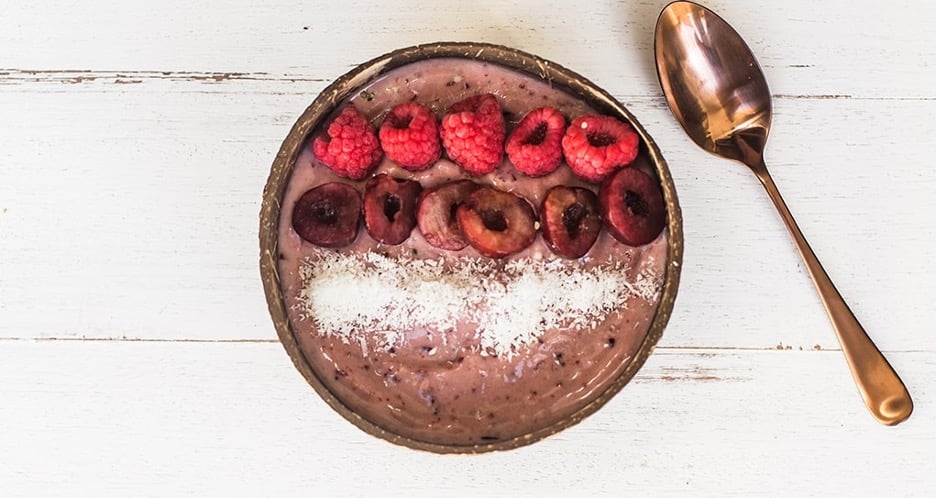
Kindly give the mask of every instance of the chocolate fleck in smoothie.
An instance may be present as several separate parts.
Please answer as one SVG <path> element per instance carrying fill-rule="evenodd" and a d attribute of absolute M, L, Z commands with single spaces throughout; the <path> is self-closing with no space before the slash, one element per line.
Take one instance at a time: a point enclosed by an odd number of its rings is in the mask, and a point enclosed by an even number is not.
<path fill-rule="evenodd" d="M 366 420 L 394 434 L 427 444 L 469 446 L 510 440 L 553 426 L 597 399 L 624 371 L 642 344 L 657 311 L 667 263 L 668 231 L 655 232 L 647 243 L 628 245 L 604 228 L 582 257 L 560 257 L 543 235 L 539 218 L 531 243 L 517 252 L 492 257 L 477 243 L 453 251 L 429 242 L 419 227 L 412 230 L 401 244 L 383 244 L 361 228 L 350 242 L 334 248 L 313 244 L 296 233 L 293 213 L 301 197 L 315 187 L 337 181 L 364 195 L 368 180 L 383 174 L 397 180 L 412 180 L 425 193 L 463 179 L 474 183 L 471 189 L 514 194 L 540 215 L 545 194 L 555 186 L 580 188 L 596 199 L 600 183 L 580 179 L 564 162 L 555 171 L 536 178 L 519 173 L 506 156 L 496 169 L 483 175 L 470 174 L 446 154 L 424 170 L 405 169 L 386 157 L 361 180 L 335 174 L 306 145 L 298 156 L 280 204 L 277 268 L 290 324 L 300 350 L 318 378 L 341 403 Z M 581 116 L 599 114 L 582 99 L 544 81 L 493 63 L 459 58 L 434 58 L 394 68 L 337 106 L 336 113 L 350 105 L 378 128 L 391 108 L 403 102 L 420 102 L 441 119 L 454 103 L 477 95 L 493 94 L 501 105 L 508 136 L 529 111 L 546 106 L 556 109 L 570 122 Z M 644 147 L 628 167 L 658 183 L 651 160 Z M 638 193 L 621 191 L 618 203 L 635 212 L 653 210 Z M 586 215 L 573 209 L 559 215 L 570 231 Z M 506 217 L 493 220 L 478 207 L 486 229 L 503 232 Z M 404 208 L 397 204 L 385 204 L 388 216 Z M 310 140 L 324 132 L 320 129 L 309 132 Z"/>

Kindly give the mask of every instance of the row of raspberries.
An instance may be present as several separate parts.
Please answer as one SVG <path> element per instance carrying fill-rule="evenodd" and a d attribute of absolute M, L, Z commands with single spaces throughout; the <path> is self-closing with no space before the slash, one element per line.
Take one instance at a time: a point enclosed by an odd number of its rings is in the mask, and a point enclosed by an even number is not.
<path fill-rule="evenodd" d="M 551 107 L 538 108 L 525 115 L 507 138 L 503 113 L 496 97 L 489 93 L 470 97 L 452 105 L 439 123 L 430 108 L 414 101 L 397 105 L 390 109 L 377 132 L 353 105 L 346 106 L 327 128 L 325 135 L 316 137 L 312 143 L 312 150 L 316 158 L 339 175 L 356 180 L 363 179 L 380 161 L 383 155 L 404 168 L 415 171 L 427 168 L 440 159 L 443 147 L 449 158 L 470 174 L 480 176 L 491 172 L 501 164 L 505 153 L 518 171 L 529 176 L 543 176 L 559 168 L 563 158 L 576 175 L 586 181 L 599 182 L 610 173 L 631 163 L 638 153 L 639 137 L 630 125 L 609 116 L 587 115 L 576 118 L 566 127 L 566 117 Z"/>

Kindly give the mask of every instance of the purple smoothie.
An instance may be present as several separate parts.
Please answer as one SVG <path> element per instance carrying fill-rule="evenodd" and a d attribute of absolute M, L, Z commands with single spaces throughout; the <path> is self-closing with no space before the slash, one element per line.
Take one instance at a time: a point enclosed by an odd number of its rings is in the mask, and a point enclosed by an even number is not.
<path fill-rule="evenodd" d="M 469 446 L 513 439 L 552 426 L 598 398 L 625 369 L 644 340 L 657 309 L 667 257 L 667 232 L 642 247 L 624 246 L 603 230 L 593 248 L 580 260 L 564 260 L 553 254 L 540 236 L 522 252 L 497 260 L 482 257 L 471 247 L 455 252 L 430 247 L 417 228 L 401 246 L 381 246 L 362 230 L 351 246 L 324 250 L 300 239 L 290 224 L 294 202 L 308 189 L 329 181 L 342 181 L 363 192 L 363 183 L 340 178 L 316 160 L 306 146 L 298 158 L 284 195 L 280 215 L 278 268 L 290 321 L 302 352 L 316 374 L 337 399 L 360 416 L 394 434 L 432 444 Z M 569 121 L 583 114 L 596 114 L 584 101 L 545 82 L 495 64 L 464 59 L 442 58 L 413 63 L 390 71 L 342 105 L 353 105 L 377 127 L 393 104 L 409 101 L 423 103 L 441 117 L 452 103 L 479 93 L 495 93 L 504 109 L 509 132 L 528 110 L 548 105 L 560 110 Z M 374 172 L 419 181 L 425 189 L 462 177 L 517 193 L 538 207 L 545 192 L 555 184 L 583 186 L 597 192 L 597 186 L 576 179 L 564 163 L 556 172 L 540 178 L 523 177 L 506 161 L 488 176 L 472 177 L 443 157 L 435 166 L 421 172 L 409 172 L 384 159 Z M 649 158 L 642 152 L 632 166 L 653 173 Z"/>

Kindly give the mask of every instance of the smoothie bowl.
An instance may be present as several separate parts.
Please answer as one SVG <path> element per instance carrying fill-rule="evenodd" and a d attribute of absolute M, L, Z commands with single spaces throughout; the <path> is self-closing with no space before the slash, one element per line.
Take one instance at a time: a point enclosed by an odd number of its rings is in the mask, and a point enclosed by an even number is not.
<path fill-rule="evenodd" d="M 333 409 L 366 432 L 397 444 L 428 451 L 470 453 L 509 449 L 528 444 L 573 425 L 602 406 L 632 379 L 659 339 L 675 302 L 682 254 L 681 217 L 672 178 L 656 145 L 626 108 L 583 77 L 544 59 L 501 46 L 473 43 L 441 43 L 401 49 L 364 63 L 327 87 L 298 119 L 277 154 L 265 189 L 260 219 L 261 272 L 270 313 L 282 344 L 304 378 Z"/>

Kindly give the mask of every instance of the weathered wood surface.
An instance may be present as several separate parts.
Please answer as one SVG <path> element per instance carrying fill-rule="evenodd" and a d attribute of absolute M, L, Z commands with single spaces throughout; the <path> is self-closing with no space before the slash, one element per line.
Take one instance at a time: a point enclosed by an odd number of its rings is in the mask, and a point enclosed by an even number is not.
<path fill-rule="evenodd" d="M 933 485 L 936 336 L 930 329 L 936 249 L 935 191 L 936 33 L 928 27 L 936 6 L 909 0 L 866 5 L 846 2 L 707 1 L 742 33 L 758 55 L 776 99 L 767 163 L 801 227 L 855 313 L 904 378 L 917 404 L 913 418 L 895 429 L 878 426 L 863 408 L 821 306 L 779 220 L 757 182 L 743 167 L 704 154 L 686 138 L 664 105 L 652 63 L 652 26 L 666 1 L 542 2 L 233 2 L 200 5 L 178 2 L 1 2 L 0 19 L 0 494 L 7 496 L 70 495 L 454 495 L 473 492 L 507 496 L 563 493 L 740 496 L 785 495 L 930 496 Z M 261 192 L 275 152 L 295 119 L 321 89 L 351 67 L 394 48 L 441 40 L 487 41 L 529 51 L 582 73 L 626 103 L 659 144 L 675 178 L 684 215 L 686 248 L 679 298 L 659 348 L 633 383 L 597 414 L 570 430 L 521 450 L 476 457 L 440 457 L 395 447 L 360 432 L 326 407 L 305 384 L 275 340 L 259 280 L 256 232 Z"/>

